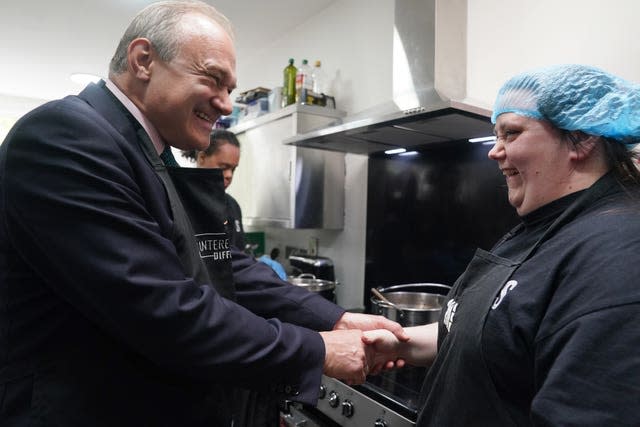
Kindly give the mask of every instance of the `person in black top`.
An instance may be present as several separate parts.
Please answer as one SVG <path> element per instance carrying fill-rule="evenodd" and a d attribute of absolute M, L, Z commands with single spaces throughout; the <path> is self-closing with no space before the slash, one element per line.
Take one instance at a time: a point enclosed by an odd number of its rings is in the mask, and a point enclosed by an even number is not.
<path fill-rule="evenodd" d="M 240 162 L 240 142 L 233 132 L 223 129 L 213 129 L 210 136 L 210 145 L 203 151 L 193 150 L 182 152 L 183 157 L 187 158 L 196 163 L 198 168 L 216 168 L 222 170 L 225 190 L 229 187 L 233 179 L 233 175 Z M 277 427 L 279 423 L 279 405 L 280 399 L 276 396 L 250 390 L 238 389 L 233 392 L 236 406 L 234 413 L 234 427 Z M 232 245 L 241 250 L 245 249 L 245 240 L 241 208 L 235 199 L 225 191 L 227 209 L 230 239 Z"/>
<path fill-rule="evenodd" d="M 492 119 L 495 124 L 496 143 L 489 153 L 505 176 L 509 201 L 523 221 L 488 251 L 479 250 L 448 296 L 438 323 L 405 329 L 412 339 L 404 344 L 382 331 L 365 332 L 365 340 L 413 365 L 431 365 L 423 386 L 418 426 L 483 426 L 528 425 L 637 426 L 640 419 L 640 330 L 640 285 L 640 178 L 631 149 L 640 141 L 640 86 L 591 67 L 580 65 L 561 65 L 527 72 L 510 79 L 498 93 Z"/>
<path fill-rule="evenodd" d="M 201 168 L 218 168 L 222 170 L 223 174 L 225 191 L 232 182 L 234 171 L 238 167 L 240 159 L 240 143 L 235 134 L 224 129 L 215 129 L 211 132 L 210 139 L 210 144 L 206 149 L 201 151 L 193 150 L 182 152 L 183 157 L 187 158 L 193 161 Z M 231 239 L 232 244 L 240 250 L 244 250 L 246 245 L 242 220 L 242 214 L 240 206 L 232 196 L 227 193 L 225 195 L 228 208 L 229 220 L 229 228 L 232 234 Z"/>

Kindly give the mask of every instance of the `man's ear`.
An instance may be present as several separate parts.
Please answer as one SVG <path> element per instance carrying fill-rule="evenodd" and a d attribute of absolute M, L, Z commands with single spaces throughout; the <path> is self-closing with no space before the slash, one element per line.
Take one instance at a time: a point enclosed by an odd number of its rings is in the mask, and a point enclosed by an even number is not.
<path fill-rule="evenodd" d="M 132 41 L 129 45 L 127 54 L 129 69 L 135 77 L 145 81 L 149 80 L 151 73 L 151 64 L 153 60 L 152 50 L 150 41 L 145 38 L 139 38 Z"/>
<path fill-rule="evenodd" d="M 571 149 L 571 155 L 572 159 L 579 160 L 583 160 L 591 155 L 595 149 L 600 137 L 592 135 L 587 134 L 581 131 L 570 131 Z"/>
<path fill-rule="evenodd" d="M 196 149 L 196 161 L 197 165 L 203 165 L 205 161 L 206 155 L 203 151 L 197 151 Z"/>

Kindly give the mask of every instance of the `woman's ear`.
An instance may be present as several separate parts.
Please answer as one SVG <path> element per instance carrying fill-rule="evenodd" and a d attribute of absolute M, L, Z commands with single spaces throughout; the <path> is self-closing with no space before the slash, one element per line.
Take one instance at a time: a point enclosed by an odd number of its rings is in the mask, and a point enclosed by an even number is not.
<path fill-rule="evenodd" d="M 153 58 L 151 44 L 149 40 L 145 38 L 139 38 L 132 41 L 129 45 L 127 54 L 128 58 L 128 65 L 132 73 L 135 77 L 145 81 L 149 80 L 151 73 L 151 63 L 153 62 Z"/>
<path fill-rule="evenodd" d="M 591 156 L 596 148 L 600 138 L 599 136 L 590 135 L 580 131 L 570 131 L 569 138 L 571 142 L 571 158 L 575 160 L 583 160 Z"/>

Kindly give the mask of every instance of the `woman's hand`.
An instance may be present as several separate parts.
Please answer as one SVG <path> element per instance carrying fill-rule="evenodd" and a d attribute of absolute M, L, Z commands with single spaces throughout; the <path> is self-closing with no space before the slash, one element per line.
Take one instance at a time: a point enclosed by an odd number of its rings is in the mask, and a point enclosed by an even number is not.
<path fill-rule="evenodd" d="M 387 362 L 395 359 L 395 367 L 401 367 L 406 363 L 416 366 L 430 366 L 436 356 L 437 348 L 438 324 L 433 322 L 432 324 L 410 327 L 405 328 L 405 332 L 409 339 L 405 341 L 401 341 L 394 335 L 388 331 L 384 330 L 365 331 L 362 338 L 364 343 L 372 348 L 375 352 L 374 365 L 369 372 L 394 367 Z M 380 365 L 386 356 L 387 361 Z"/>

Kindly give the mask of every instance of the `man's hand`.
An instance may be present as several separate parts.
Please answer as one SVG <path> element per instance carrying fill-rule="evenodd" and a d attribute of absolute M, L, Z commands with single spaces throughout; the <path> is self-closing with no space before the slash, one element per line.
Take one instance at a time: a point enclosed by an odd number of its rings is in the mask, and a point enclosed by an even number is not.
<path fill-rule="evenodd" d="M 329 376 L 345 381 L 349 384 L 360 384 L 364 382 L 369 371 L 369 367 L 373 364 L 374 360 L 373 348 L 365 346 L 362 335 L 362 331 L 358 330 L 338 330 L 340 331 L 319 332 L 325 344 L 326 353 L 324 365 L 324 373 Z"/>
<path fill-rule="evenodd" d="M 334 326 L 334 330 L 351 329 L 357 329 L 364 331 L 380 329 L 385 329 L 391 332 L 396 336 L 398 340 L 404 342 L 409 340 L 409 337 L 400 324 L 379 315 L 375 315 L 356 313 L 345 312 L 342 317 L 338 320 Z"/>

